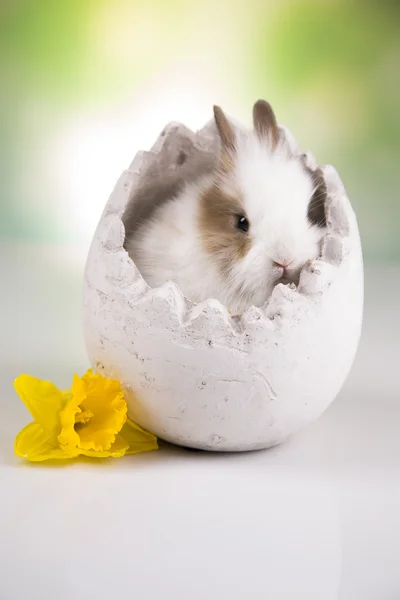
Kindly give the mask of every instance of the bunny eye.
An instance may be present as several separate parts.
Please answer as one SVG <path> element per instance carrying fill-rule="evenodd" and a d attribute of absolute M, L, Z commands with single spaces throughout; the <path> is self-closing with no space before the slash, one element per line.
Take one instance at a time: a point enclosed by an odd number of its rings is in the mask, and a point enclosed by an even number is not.
<path fill-rule="evenodd" d="M 243 215 L 238 215 L 236 218 L 236 228 L 244 232 L 248 232 L 250 225 L 248 219 Z"/>

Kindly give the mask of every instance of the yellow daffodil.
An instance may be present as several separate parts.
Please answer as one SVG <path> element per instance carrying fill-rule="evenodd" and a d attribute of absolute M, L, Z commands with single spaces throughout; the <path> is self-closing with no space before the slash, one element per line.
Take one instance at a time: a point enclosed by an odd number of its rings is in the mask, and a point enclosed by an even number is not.
<path fill-rule="evenodd" d="M 40 380 L 28 375 L 20 375 L 14 382 L 16 391 L 27 407 L 35 421 L 26 426 L 17 436 L 15 442 L 15 454 L 31 461 L 41 461 L 53 459 L 68 459 L 83 455 L 91 457 L 119 457 L 123 455 L 158 449 L 156 437 L 142 429 L 127 417 L 127 406 L 120 383 L 89 371 L 81 378 L 75 374 L 71 390 L 61 391 L 50 382 Z"/>

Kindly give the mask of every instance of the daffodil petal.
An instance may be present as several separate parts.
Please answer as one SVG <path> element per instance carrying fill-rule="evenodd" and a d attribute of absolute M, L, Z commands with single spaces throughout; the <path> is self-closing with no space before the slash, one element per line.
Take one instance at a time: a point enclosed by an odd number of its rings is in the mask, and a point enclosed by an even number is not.
<path fill-rule="evenodd" d="M 39 423 L 30 423 L 17 435 L 14 448 L 16 455 L 34 462 L 43 461 L 53 459 L 67 459 L 72 457 L 65 453 L 59 446 L 56 433 L 43 429 Z"/>
<path fill-rule="evenodd" d="M 99 451 L 82 449 L 78 449 L 79 451 L 79 455 L 81 455 L 92 458 L 107 458 L 111 457 L 111 455 L 110 451 Z"/>
<path fill-rule="evenodd" d="M 114 442 L 109 450 L 103 450 L 99 451 L 88 449 L 78 448 L 80 454 L 90 457 L 97 458 L 103 458 L 110 457 L 117 458 L 123 456 L 128 448 L 128 444 L 121 436 L 117 435 Z"/>
<path fill-rule="evenodd" d="M 131 419 L 127 416 L 126 425 L 126 429 L 128 429 L 131 431 L 135 431 L 139 433 L 145 434 L 146 436 L 150 436 L 151 438 L 158 439 L 154 435 L 141 427 Z"/>
<path fill-rule="evenodd" d="M 116 438 L 109 451 L 112 457 L 118 458 L 119 457 L 124 455 L 129 448 L 129 445 L 127 441 L 120 435 L 116 435 Z"/>
<path fill-rule="evenodd" d="M 126 422 L 121 430 L 120 435 L 129 446 L 125 453 L 130 454 L 155 450 L 158 450 L 158 444 L 156 436 L 146 431 L 134 422 L 128 417 Z"/>
<path fill-rule="evenodd" d="M 14 384 L 17 393 L 24 403 L 30 412 L 34 420 L 42 426 L 46 431 L 53 431 L 59 427 L 59 414 L 65 402 L 63 394 L 51 382 L 40 380 L 24 373 L 15 379 Z"/>

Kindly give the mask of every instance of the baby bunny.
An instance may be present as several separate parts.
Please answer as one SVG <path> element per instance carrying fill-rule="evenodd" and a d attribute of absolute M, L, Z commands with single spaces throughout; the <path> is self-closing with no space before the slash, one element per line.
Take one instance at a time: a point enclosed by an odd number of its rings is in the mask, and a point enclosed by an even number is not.
<path fill-rule="evenodd" d="M 219 107 L 214 107 L 214 117 L 221 144 L 219 159 L 211 172 L 185 184 L 181 190 L 161 204 L 136 230 L 126 241 L 126 249 L 150 287 L 156 287 L 169 280 L 174 280 L 186 297 L 196 302 L 211 298 L 219 299 L 232 313 L 241 313 L 252 305 L 263 306 L 278 283 L 298 282 L 300 272 L 306 261 L 318 257 L 326 226 L 325 215 L 326 188 L 321 172 L 308 169 L 301 157 L 293 155 L 281 136 L 273 110 L 267 102 L 260 100 L 253 107 L 253 130 L 244 130 L 234 127 Z"/>

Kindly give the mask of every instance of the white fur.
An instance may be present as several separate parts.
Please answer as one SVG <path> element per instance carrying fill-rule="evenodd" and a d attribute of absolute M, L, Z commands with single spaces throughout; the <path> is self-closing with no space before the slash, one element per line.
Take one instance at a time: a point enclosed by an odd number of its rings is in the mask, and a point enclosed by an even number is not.
<path fill-rule="evenodd" d="M 273 152 L 252 132 L 240 132 L 237 138 L 237 151 L 234 170 L 218 184 L 226 194 L 242 197 L 250 226 L 251 248 L 245 257 L 233 264 L 228 279 L 220 272 L 216 258 L 205 252 L 200 235 L 198 220 L 199 199 L 201 192 L 216 182 L 213 174 L 193 184 L 188 184 L 180 195 L 160 207 L 153 216 L 126 244 L 127 250 L 149 285 L 154 288 L 169 280 L 176 282 L 185 296 L 196 302 L 212 297 L 221 301 L 234 313 L 242 312 L 251 305 L 262 306 L 282 276 L 283 270 L 274 264 L 283 262 L 290 263 L 287 274 L 289 280 L 296 281 L 304 263 L 318 256 L 320 243 L 324 230 L 310 224 L 307 217 L 308 205 L 313 193 L 312 181 L 298 159 L 291 157 L 286 146 L 280 146 Z"/>
<path fill-rule="evenodd" d="M 199 302 L 209 297 L 217 297 L 218 291 L 215 284 L 220 278 L 216 263 L 204 251 L 198 225 L 198 219 L 199 197 L 202 191 L 212 184 L 214 178 L 210 177 L 203 178 L 195 183 L 187 185 L 180 195 L 161 206 L 155 213 L 126 244 L 126 248 L 147 283 L 152 287 L 156 287 L 170 280 L 178 284 L 184 294 L 194 302 Z"/>

